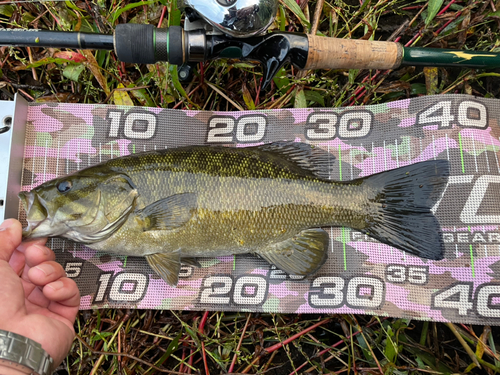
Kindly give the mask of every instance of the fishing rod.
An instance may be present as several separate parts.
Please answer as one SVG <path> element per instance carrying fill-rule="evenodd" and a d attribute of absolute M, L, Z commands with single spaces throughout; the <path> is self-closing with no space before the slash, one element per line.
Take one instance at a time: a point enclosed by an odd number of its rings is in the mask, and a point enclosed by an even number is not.
<path fill-rule="evenodd" d="M 425 66 L 466 67 L 483 69 L 500 67 L 500 54 L 488 52 L 446 49 L 407 47 L 395 42 L 375 41 L 333 38 L 297 33 L 276 32 L 264 34 L 273 20 L 277 10 L 277 1 L 271 0 L 181 0 L 181 8 L 185 9 L 187 17 L 184 29 L 179 26 L 172 26 L 168 28 L 157 28 L 152 25 L 138 24 L 117 24 L 113 35 L 95 33 L 8 29 L 0 29 L 0 45 L 83 49 L 114 50 L 121 62 L 150 64 L 163 61 L 176 65 L 180 65 L 223 58 L 238 59 L 244 61 L 259 61 L 263 66 L 263 89 L 267 86 L 285 63 L 290 63 L 299 69 L 394 69 L 404 66 Z"/>

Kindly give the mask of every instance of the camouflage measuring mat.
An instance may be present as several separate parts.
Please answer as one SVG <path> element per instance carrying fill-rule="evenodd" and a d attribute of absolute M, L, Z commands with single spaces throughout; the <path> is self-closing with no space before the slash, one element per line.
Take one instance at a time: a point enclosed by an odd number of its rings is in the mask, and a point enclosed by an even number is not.
<path fill-rule="evenodd" d="M 326 228 L 331 238 L 328 262 L 317 273 L 304 279 L 288 275 L 259 258 L 251 256 L 199 258 L 202 268 L 182 267 L 178 287 L 170 287 L 151 270 L 143 258 L 123 257 L 100 253 L 61 239 L 51 239 L 48 243 L 67 272 L 78 284 L 82 295 L 81 308 L 102 307 L 129 307 L 163 309 L 195 309 L 309 313 L 320 312 L 343 313 L 362 313 L 434 320 L 500 325 L 500 101 L 459 95 L 423 97 L 364 107 L 325 109 L 288 109 L 264 111 L 228 112 L 186 111 L 151 108 L 72 104 L 32 104 L 29 108 L 23 180 L 23 190 L 28 190 L 48 180 L 112 158 L 148 150 L 198 144 L 213 144 L 240 147 L 284 140 L 310 143 L 331 153 L 335 169 L 330 178 L 344 181 L 430 159 L 448 159 L 451 163 L 451 177 L 442 198 L 433 208 L 441 225 L 446 246 L 445 259 L 440 261 L 423 260 L 380 243 L 361 233 L 345 228 Z"/>

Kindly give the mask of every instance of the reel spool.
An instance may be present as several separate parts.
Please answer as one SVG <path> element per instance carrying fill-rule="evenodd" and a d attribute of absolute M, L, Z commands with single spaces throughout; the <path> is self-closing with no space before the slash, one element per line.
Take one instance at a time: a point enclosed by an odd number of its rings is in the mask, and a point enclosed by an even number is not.
<path fill-rule="evenodd" d="M 195 14 L 226 35 L 239 38 L 245 38 L 259 35 L 265 32 L 274 20 L 277 10 L 277 1 L 273 0 L 179 0 L 178 4 L 180 9 L 191 9 Z"/>

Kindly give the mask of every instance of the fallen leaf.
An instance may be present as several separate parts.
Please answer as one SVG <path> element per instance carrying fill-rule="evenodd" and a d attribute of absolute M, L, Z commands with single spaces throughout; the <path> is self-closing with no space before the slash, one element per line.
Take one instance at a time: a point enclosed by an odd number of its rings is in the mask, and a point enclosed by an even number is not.
<path fill-rule="evenodd" d="M 80 81 L 79 80 L 79 77 L 81 73 L 85 68 L 86 67 L 82 64 L 67 64 L 69 65 L 65 67 L 63 71 L 63 76 L 76 82 Z"/>
<path fill-rule="evenodd" d="M 254 110 L 255 108 L 255 104 L 251 95 L 245 83 L 244 84 L 243 82 L 242 87 L 243 98 L 246 105 L 249 110 Z"/>
<path fill-rule="evenodd" d="M 133 106 L 134 104 L 127 91 L 123 90 L 118 90 L 124 88 L 124 85 L 120 83 L 117 87 L 118 89 L 113 91 L 113 100 L 116 105 L 127 106 Z"/>
<path fill-rule="evenodd" d="M 107 96 L 111 95 L 110 94 L 110 90 L 108 86 L 107 81 L 103 75 L 101 69 L 98 64 L 91 50 L 83 50 L 81 51 L 83 55 L 87 60 L 86 66 L 89 68 L 101 87 L 104 91 Z"/>
<path fill-rule="evenodd" d="M 83 55 L 77 52 L 65 51 L 59 51 L 61 52 L 56 52 L 53 57 L 65 59 L 71 61 L 79 63 L 79 62 L 83 62 L 87 60 Z"/>

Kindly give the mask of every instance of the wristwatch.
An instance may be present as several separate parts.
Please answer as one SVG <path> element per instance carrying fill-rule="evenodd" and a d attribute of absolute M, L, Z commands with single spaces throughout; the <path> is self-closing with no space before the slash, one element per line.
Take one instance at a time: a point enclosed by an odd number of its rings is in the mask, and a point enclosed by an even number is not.
<path fill-rule="evenodd" d="M 0 365 L 12 368 L 27 374 L 48 375 L 50 374 L 53 360 L 50 356 L 42 347 L 39 343 L 21 335 L 6 331 L 0 329 Z"/>

